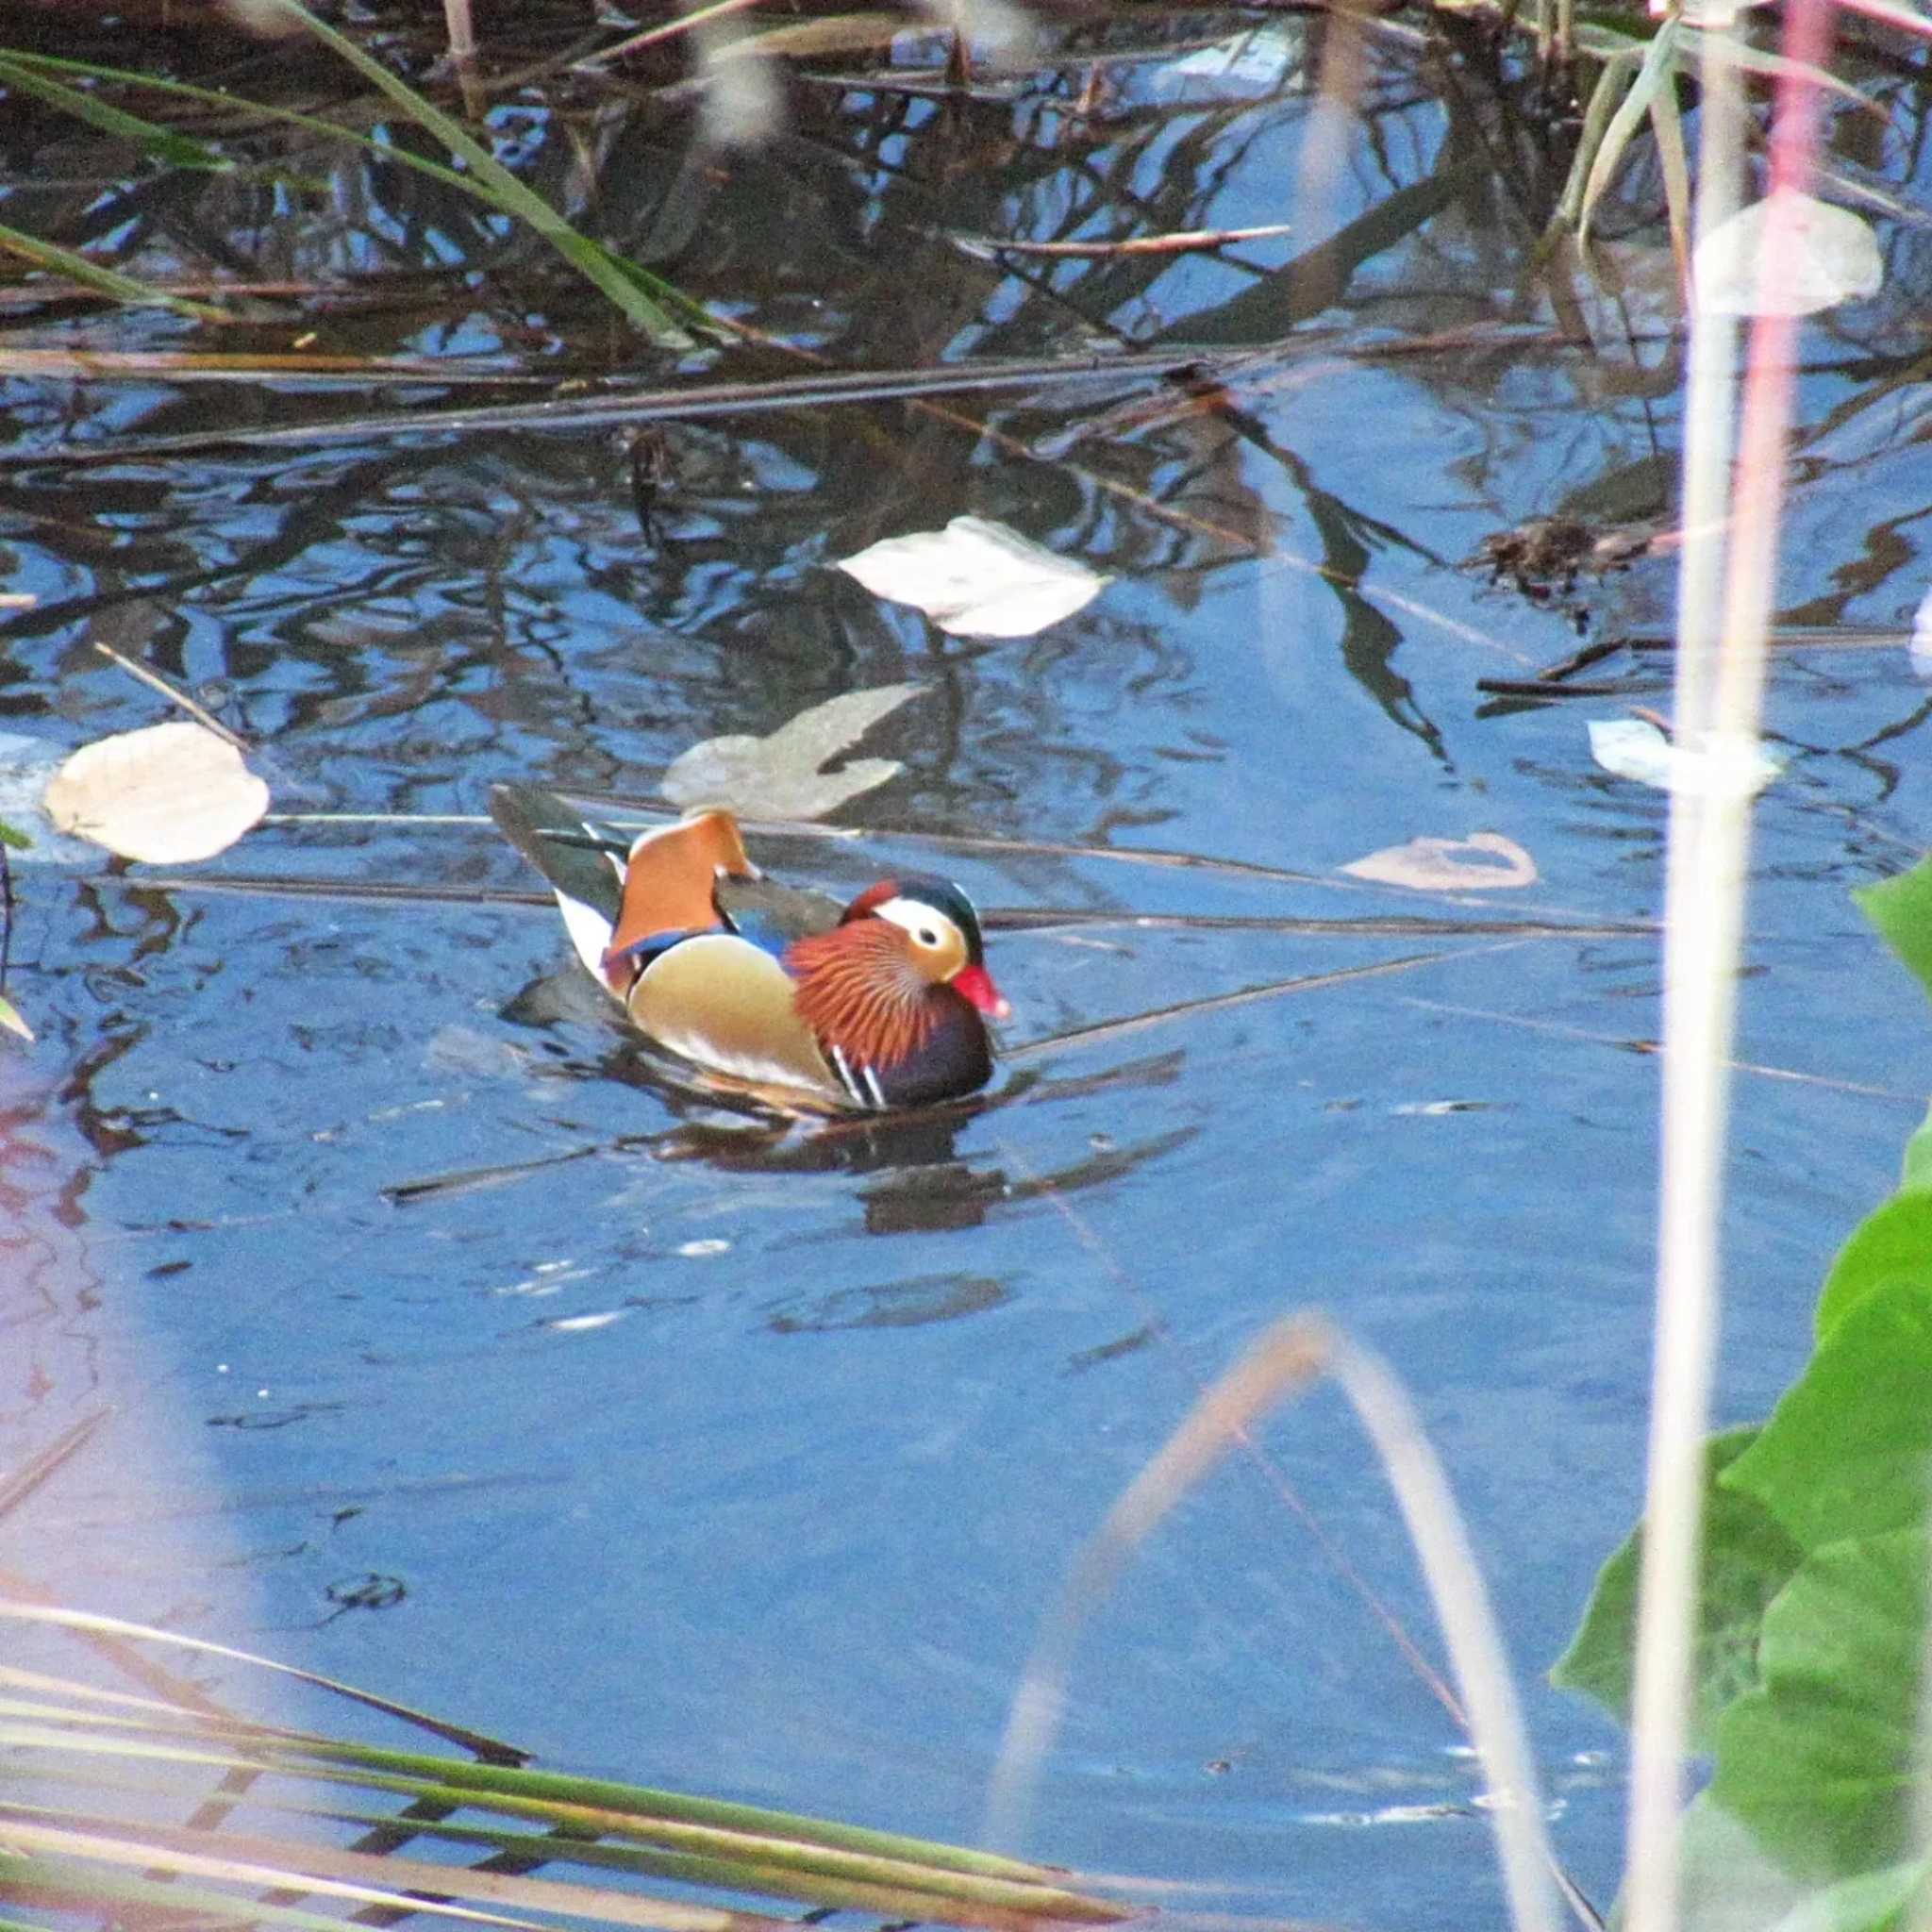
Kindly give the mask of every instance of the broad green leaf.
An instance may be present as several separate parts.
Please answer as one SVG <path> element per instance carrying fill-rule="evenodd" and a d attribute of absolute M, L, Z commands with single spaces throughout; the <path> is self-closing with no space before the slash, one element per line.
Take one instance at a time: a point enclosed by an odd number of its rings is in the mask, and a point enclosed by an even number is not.
<path fill-rule="evenodd" d="M 1821 1341 L 1853 1306 L 1874 1290 L 1893 1280 L 1915 1284 L 1925 1293 L 1932 1296 L 1932 1142 L 1923 1125 L 1907 1146 L 1907 1187 L 1874 1210 L 1853 1233 L 1836 1258 L 1826 1279 L 1816 1312 L 1815 1332 Z M 1916 1165 L 1924 1169 L 1927 1178 L 1916 1187 L 1909 1183 Z"/>
<path fill-rule="evenodd" d="M 1892 1276 L 1850 1304 L 1826 1329 L 1804 1374 L 1780 1401 L 1769 1422 L 1720 1479 L 1724 1486 L 1757 1498 L 1807 1553 L 1844 1539 L 1884 1534 L 1924 1522 L 1932 1463 L 1932 1283 Z"/>
<path fill-rule="evenodd" d="M 1599 60 L 1624 59 L 1641 60 L 1648 45 L 1648 38 L 1608 22 L 1590 21 L 1579 18 L 1574 25 L 1573 40 L 1578 51 Z"/>
<path fill-rule="evenodd" d="M 1905 874 L 1868 887 L 1854 890 L 1852 896 L 1886 941 L 1928 993 L 1932 995 L 1932 858 L 1925 858 Z"/>
<path fill-rule="evenodd" d="M 1821 1893 L 1817 1886 L 1788 1872 L 1768 1854 L 1742 1822 L 1712 1802 L 1707 1789 L 1691 1803 L 1683 1821 L 1683 1904 L 1675 1932 L 1765 1932 Z"/>
<path fill-rule="evenodd" d="M 28 834 L 16 828 L 4 821 L 0 821 L 0 844 L 4 844 L 10 849 L 23 851 L 31 849 L 34 841 Z"/>
<path fill-rule="evenodd" d="M 1932 1191 L 1932 1112 L 1928 1112 L 1927 1118 L 1908 1140 L 1903 1159 L 1900 1187 L 1901 1192 Z"/>
<path fill-rule="evenodd" d="M 1765 1615 L 1760 1651 L 1762 1684 L 1729 1707 L 1719 1724 L 1717 1768 L 1709 1790 L 1711 1800 L 1740 1819 L 1778 1863 L 1797 1876 L 1824 1881 L 1871 1873 L 1902 1859 L 1909 1849 L 1910 1802 L 1925 1620 L 1928 1544 L 1922 1525 L 1883 1535 L 1835 1541 L 1814 1551 Z"/>
<path fill-rule="evenodd" d="M 1758 1682 L 1757 1645 L 1763 1611 L 1802 1561 L 1802 1552 L 1757 1499 L 1719 1486 L 1717 1478 L 1755 1439 L 1756 1429 L 1740 1429 L 1713 1438 L 1707 1446 L 1704 1541 L 1695 1670 L 1694 1734 L 1699 1750 L 1709 1750 L 1717 1721 L 1728 1705 Z M 1590 1696 L 1621 1722 L 1629 1723 L 1642 1532 L 1640 1526 L 1604 1565 L 1576 1635 L 1550 1673 L 1553 1684 Z"/>
<path fill-rule="evenodd" d="M 1899 1915 L 1918 1895 L 1928 1873 L 1925 1860 L 1906 1861 L 1837 1882 L 1816 1892 L 1776 1923 L 1770 1932 L 1877 1932 L 1899 1924 Z"/>

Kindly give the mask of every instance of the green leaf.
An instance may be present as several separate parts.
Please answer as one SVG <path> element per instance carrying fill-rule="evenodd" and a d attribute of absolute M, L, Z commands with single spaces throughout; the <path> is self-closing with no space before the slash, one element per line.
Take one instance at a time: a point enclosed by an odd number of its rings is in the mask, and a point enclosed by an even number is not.
<path fill-rule="evenodd" d="M 1815 1331 L 1821 1341 L 1858 1301 L 1892 1280 L 1915 1285 L 1932 1294 L 1932 1192 L 1914 1188 L 1885 1202 L 1856 1228 L 1836 1258 L 1826 1279 L 1816 1312 Z M 1919 1164 L 1932 1162 L 1932 1145 L 1926 1144 L 1923 1126 L 1907 1147 L 1907 1174 Z"/>
<path fill-rule="evenodd" d="M 125 304 L 163 307 L 198 321 L 225 322 L 230 319 L 227 312 L 211 305 L 188 300 L 95 262 L 86 257 L 0 224 L 0 251 L 15 254 L 40 267 L 57 272 L 113 301 Z"/>
<path fill-rule="evenodd" d="M 1707 1789 L 1690 1806 L 1683 1823 L 1683 1903 L 1676 1932 L 1765 1932 L 1823 1893 L 1814 1884 L 1796 1878 L 1769 1856 L 1743 1823 L 1713 1802 Z"/>
<path fill-rule="evenodd" d="M 1815 1893 L 1779 1921 L 1771 1932 L 1877 1932 L 1897 1925 L 1900 1915 L 1919 1893 L 1928 1872 L 1925 1860 L 1906 1861 L 1838 1882 Z"/>
<path fill-rule="evenodd" d="M 1925 990 L 1932 995 L 1932 858 L 1923 859 L 1907 873 L 1868 887 L 1856 889 L 1852 895 L 1890 946 Z"/>
<path fill-rule="evenodd" d="M 1596 205 L 1608 188 L 1632 137 L 1661 91 L 1675 88 L 1674 61 L 1681 23 L 1674 12 L 1661 23 L 1624 99 L 1610 118 L 1585 181 L 1577 219 L 1578 245 L 1586 245 Z"/>
<path fill-rule="evenodd" d="M 1779 1864 L 1799 1877 L 1826 1880 L 1869 1874 L 1903 1858 L 1909 1849 L 1911 1800 L 1926 1602 L 1928 1544 L 1922 1525 L 1833 1543 L 1811 1554 L 1765 1615 L 1761 1646 L 1762 1686 L 1734 1704 L 1720 1723 L 1711 1800 L 1740 1820 Z"/>
<path fill-rule="evenodd" d="M 1707 1446 L 1704 1541 L 1695 1669 L 1694 1737 L 1699 1750 L 1710 1750 L 1718 1720 L 1729 1704 L 1758 1682 L 1757 1647 L 1763 1610 L 1801 1563 L 1803 1553 L 1757 1500 L 1719 1484 L 1718 1476 L 1753 1442 L 1757 1430 L 1741 1429 L 1714 1437 Z M 1629 1723 L 1642 1532 L 1640 1526 L 1605 1563 L 1575 1637 L 1549 1674 L 1556 1686 L 1590 1696 L 1622 1723 Z"/>
<path fill-rule="evenodd" d="M 352 41 L 294 0 L 269 0 L 359 73 L 400 109 L 447 146 L 474 174 L 489 196 L 504 212 L 522 218 L 598 287 L 640 328 L 661 346 L 681 350 L 692 347 L 692 338 L 669 313 L 674 306 L 694 320 L 709 321 L 702 307 L 637 265 L 578 233 L 565 218 L 500 162 L 487 146 Z"/>
<path fill-rule="evenodd" d="M 31 1028 L 11 1000 L 0 993 L 0 1027 L 11 1032 L 28 1042 L 32 1042 L 35 1037 Z"/>
<path fill-rule="evenodd" d="M 170 166 L 216 172 L 231 172 L 235 164 L 217 151 L 175 131 L 131 114 L 97 97 L 57 82 L 25 63 L 0 56 L 0 80 L 9 89 L 35 95 L 109 136 L 135 142 L 155 158 Z"/>
<path fill-rule="evenodd" d="M 1807 1553 L 1847 1538 L 1878 1535 L 1920 1524 L 1924 1519 L 1932 1455 L 1932 1277 L 1928 1269 L 1916 1279 L 1890 1276 L 1849 1304 L 1825 1331 L 1804 1374 L 1780 1401 L 1770 1421 L 1720 1479 L 1723 1486 L 1757 1498 Z M 1889 1208 L 1926 1199 L 1914 1194 L 1889 1204 Z"/>
<path fill-rule="evenodd" d="M 1932 1111 L 1907 1141 L 1902 1166 L 1901 1191 L 1932 1191 Z"/>

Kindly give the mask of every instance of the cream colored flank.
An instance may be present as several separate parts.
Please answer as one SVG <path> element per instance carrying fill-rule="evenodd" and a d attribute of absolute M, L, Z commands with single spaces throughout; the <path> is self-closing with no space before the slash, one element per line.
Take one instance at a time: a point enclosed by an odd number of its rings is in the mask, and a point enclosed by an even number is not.
<path fill-rule="evenodd" d="M 728 933 L 713 933 L 684 940 L 651 963 L 631 991 L 627 1005 L 633 1022 L 660 1043 L 690 1059 L 752 1082 L 837 1091 L 841 1084 L 794 1008 L 794 982 L 776 959 L 748 941 Z M 702 1026 L 691 1025 L 691 1015 L 702 1016 Z"/>

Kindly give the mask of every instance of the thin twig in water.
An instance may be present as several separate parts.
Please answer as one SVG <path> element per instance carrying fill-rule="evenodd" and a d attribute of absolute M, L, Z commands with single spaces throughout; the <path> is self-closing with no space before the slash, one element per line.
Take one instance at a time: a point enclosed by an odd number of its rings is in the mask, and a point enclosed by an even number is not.
<path fill-rule="evenodd" d="M 1058 258 L 1104 258 L 1116 256 L 1158 255 L 1214 249 L 1240 242 L 1277 237 L 1292 232 L 1291 224 L 1274 224 L 1250 227 L 1171 232 L 1109 241 L 1072 242 L 1035 242 L 951 233 L 946 238 L 967 253 L 986 259 L 1009 253 Z"/>
<path fill-rule="evenodd" d="M 1438 952 L 1285 980 L 1153 1009 L 1130 1017 L 1084 1026 L 1003 1049 L 1002 1060 L 1021 1060 L 1074 1044 L 1083 1046 L 1125 1036 L 1173 1022 L 1287 995 L 1317 991 L 1469 956 L 1463 952 Z M 1524 942 L 1510 940 L 1498 946 L 1467 949 L 1469 953 L 1490 954 Z"/>
<path fill-rule="evenodd" d="M 129 658 L 105 642 L 95 640 L 92 647 L 135 678 L 161 694 L 238 751 L 245 753 L 248 748 L 245 741 L 158 673 Z"/>
<path fill-rule="evenodd" d="M 51 1443 L 31 1456 L 23 1466 L 9 1474 L 0 1485 L 0 1520 L 11 1513 L 83 1447 L 113 1411 L 100 1409 L 74 1424 Z"/>
<path fill-rule="evenodd" d="M 1542 1018 L 1503 1012 L 1406 995 L 1402 1002 L 1422 1010 L 1487 1021 L 1582 1042 L 1602 1044 L 1642 1056 L 1660 1055 L 1661 1041 L 1592 1029 Z M 1924 1094 L 1903 1091 L 1770 1064 L 1748 1062 L 1733 1058 L 1725 1062 L 1731 1071 L 1774 1079 L 1816 1086 L 1825 1090 L 1899 1102 L 1923 1111 L 1924 1104 Z"/>
<path fill-rule="evenodd" d="M 1555 683 L 1541 675 L 1528 679 L 1477 677 L 1474 688 L 1487 695 L 1528 697 L 1543 702 L 1579 698 L 1613 699 L 1631 694 L 1638 688 L 1626 683 Z"/>
<path fill-rule="evenodd" d="M 632 35 L 611 45 L 581 58 L 575 64 L 579 69 L 592 69 L 650 46 L 681 36 L 714 21 L 756 7 L 759 0 L 712 0 L 712 4 L 691 9 L 675 18 Z"/>

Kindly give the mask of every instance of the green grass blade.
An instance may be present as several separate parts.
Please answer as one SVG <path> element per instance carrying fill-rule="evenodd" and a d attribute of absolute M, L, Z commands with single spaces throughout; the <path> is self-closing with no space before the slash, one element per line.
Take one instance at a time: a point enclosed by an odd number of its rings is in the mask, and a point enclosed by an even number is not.
<path fill-rule="evenodd" d="M 1679 286 L 1688 290 L 1690 285 L 1690 231 L 1693 210 L 1690 173 L 1680 109 L 1674 86 L 1666 85 L 1657 91 L 1651 103 L 1650 111 L 1663 182 L 1669 232 Z"/>
<path fill-rule="evenodd" d="M 501 211 L 497 200 L 477 178 L 358 130 L 296 110 L 259 102 L 245 102 L 213 89 L 124 69 L 12 48 L 0 48 L 0 58 L 25 70 L 56 72 L 159 92 L 232 114 L 242 110 L 259 122 L 297 128 L 325 139 L 358 146 L 390 163 L 405 166 Z"/>
<path fill-rule="evenodd" d="M 83 256 L 0 224 L 0 251 L 13 254 L 90 289 L 110 300 L 128 305 L 163 307 L 194 320 L 221 323 L 232 320 L 226 311 L 213 306 L 181 298 L 126 275 L 101 266 Z"/>
<path fill-rule="evenodd" d="M 141 1867 L 144 1870 L 170 1869 L 182 1874 L 228 1880 L 252 1887 L 294 1887 L 364 1903 L 498 1925 L 515 1925 L 523 1923 L 504 1916 L 409 1897 L 401 1892 L 323 1878 L 315 1874 L 224 1858 L 220 1855 L 170 1852 L 137 1839 L 68 1831 L 9 1817 L 4 1824 L 8 1840 L 19 1846 L 38 1848 L 45 1857 Z M 140 1882 L 73 1874 L 28 1859 L 36 1874 L 64 1879 L 64 1888 L 127 1895 L 127 1888 Z M 275 1909 L 250 1900 L 235 1901 L 216 1892 L 206 1897 L 224 1916 L 246 1923 L 272 1916 Z M 138 1894 L 175 1911 L 185 1895 L 171 1885 Z M 302 1913 L 304 1923 L 341 1931 L 341 1922 Z M 0 1852 L 0 1885 L 12 1859 Z"/>
<path fill-rule="evenodd" d="M 196 1654 L 218 1657 L 295 1679 L 421 1728 L 484 1757 L 520 1760 L 528 1755 L 516 1747 L 319 1674 L 257 1656 L 249 1652 L 122 1619 L 0 1596 L 0 1618 L 49 1624 L 77 1632 L 99 1636 L 140 1639 Z"/>
<path fill-rule="evenodd" d="M 308 11 L 298 0 L 269 0 L 354 68 L 406 114 L 444 143 L 475 175 L 503 211 L 522 218 L 610 298 L 633 324 L 662 346 L 683 349 L 693 345 L 691 336 L 671 315 L 675 307 L 693 320 L 706 319 L 703 308 L 668 284 L 578 233 L 556 209 L 520 180 L 452 117 L 444 113 L 341 33 Z"/>
<path fill-rule="evenodd" d="M 421 1807 L 488 1809 L 590 1838 L 615 1837 L 638 1847 L 631 1869 L 741 1891 L 806 1899 L 818 1904 L 976 1924 L 1026 1918 L 1104 1923 L 1128 1916 L 1123 1907 L 1072 1890 L 1048 1868 L 956 1847 L 745 1806 L 591 1779 L 461 1762 L 368 1747 L 262 1736 L 228 1749 L 17 1723 L 0 1724 L 0 1745 L 220 1772 L 271 1773 L 391 1792 Z M 525 1848 L 547 1860 L 573 1856 L 571 1840 L 544 1835 L 526 1839 Z"/>
<path fill-rule="evenodd" d="M 1627 87 L 1630 71 L 1641 62 L 1641 54 L 1633 48 L 1605 55 L 1603 68 L 1588 103 L 1573 165 L 1554 221 L 1575 232 L 1584 204 L 1586 181 L 1591 175 L 1617 103 Z"/>
<path fill-rule="evenodd" d="M 271 1924 L 290 1928 L 290 1932 L 344 1932 L 341 1918 L 246 1900 L 172 1883 L 135 1880 L 77 1872 L 61 1862 L 0 1854 L 0 1894 L 18 1901 L 22 1895 L 104 1916 L 105 1908 L 116 1904 L 147 1907 L 152 1913 L 198 1913 L 214 1923 L 242 1925 Z M 47 1927 L 0 1919 L 0 1932 L 47 1932 Z"/>
<path fill-rule="evenodd" d="M 170 129 L 129 113 L 97 97 L 66 86 L 32 70 L 27 64 L 0 55 L 0 83 L 36 97 L 114 138 L 132 140 L 157 159 L 172 166 L 213 172 L 231 172 L 236 165 L 214 149 Z"/>
<path fill-rule="evenodd" d="M 1578 246 L 1588 247 L 1589 231 L 1596 204 L 1607 188 L 1632 137 L 1661 90 L 1674 87 L 1676 50 L 1681 29 L 1678 17 L 1674 12 L 1659 25 L 1629 91 L 1610 120 L 1585 183 L 1577 220 Z"/>
<path fill-rule="evenodd" d="M 379 67 L 375 73 L 400 92 L 405 104 L 419 103 L 436 124 L 430 127 L 467 161 L 475 155 L 474 172 L 464 173 L 371 135 L 298 110 L 250 101 L 190 83 L 18 48 L 0 48 L 0 58 L 25 70 L 65 74 L 163 93 L 231 113 L 243 111 L 261 121 L 296 127 L 327 139 L 357 145 L 389 162 L 403 165 L 508 215 L 528 220 L 643 328 L 650 326 L 636 311 L 641 303 L 655 316 L 674 308 L 703 328 L 717 325 L 703 306 L 607 246 L 579 233 L 456 124 Z M 690 347 L 691 338 L 673 323 L 670 335 L 658 338 L 669 347 Z M 348 55 L 358 62 L 366 58 L 351 45 Z"/>
<path fill-rule="evenodd" d="M 1861 110 L 1884 120 L 1887 113 L 1853 84 L 1812 63 L 1795 61 L 1775 50 L 1754 48 L 1731 36 L 1706 34 L 1700 29 L 1688 29 L 1704 58 L 1730 61 L 1746 72 L 1776 79 L 1790 75 L 1838 96 Z"/>

